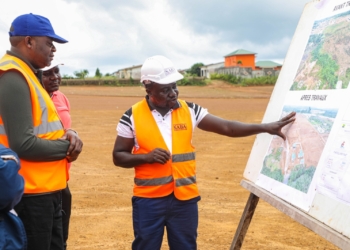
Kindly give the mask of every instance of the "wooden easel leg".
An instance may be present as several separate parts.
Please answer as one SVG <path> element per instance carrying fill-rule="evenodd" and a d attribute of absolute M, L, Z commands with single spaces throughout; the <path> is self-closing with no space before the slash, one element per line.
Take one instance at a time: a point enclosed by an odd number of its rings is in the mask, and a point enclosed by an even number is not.
<path fill-rule="evenodd" d="M 252 193 L 251 193 L 246 204 L 245 208 L 240 221 L 230 248 L 230 250 L 240 250 L 244 240 L 247 231 L 255 211 L 257 205 L 259 200 L 259 197 Z"/>

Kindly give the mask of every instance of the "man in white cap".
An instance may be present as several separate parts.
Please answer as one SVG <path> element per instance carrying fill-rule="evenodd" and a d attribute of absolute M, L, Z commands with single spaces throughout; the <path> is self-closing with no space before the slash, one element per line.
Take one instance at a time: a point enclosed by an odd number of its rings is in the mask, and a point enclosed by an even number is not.
<path fill-rule="evenodd" d="M 209 114 L 207 110 L 194 103 L 188 102 L 178 99 L 179 92 L 175 83 L 184 77 L 175 68 L 172 62 L 164 56 L 154 56 L 146 59 L 141 69 L 141 81 L 144 85 L 147 93 L 146 97 L 124 113 L 117 127 L 118 132 L 113 151 L 113 161 L 115 165 L 125 168 L 134 168 L 135 172 L 134 185 L 134 193 L 132 198 L 134 238 L 131 249 L 148 250 L 160 249 L 165 228 L 167 229 L 168 243 L 171 250 L 178 250 L 197 249 L 198 208 L 197 203 L 200 199 L 196 181 L 195 151 L 192 142 L 192 135 L 195 127 L 211 132 L 232 137 L 243 137 L 265 132 L 285 138 L 281 128 L 295 120 L 295 112 L 291 113 L 279 121 L 265 124 L 250 124 L 226 120 Z"/>
<path fill-rule="evenodd" d="M 15 210 L 23 222 L 26 231 L 28 242 L 28 250 L 46 250 L 63 249 L 63 243 L 61 209 L 61 190 L 66 187 L 67 173 L 67 163 L 77 159 L 84 145 L 74 130 L 64 129 L 52 101 L 41 83 L 41 73 L 40 69 L 50 65 L 56 51 L 56 47 L 53 42 L 66 43 L 67 41 L 55 33 L 49 20 L 43 16 L 31 14 L 20 15 L 13 21 L 9 32 L 11 48 L 0 60 L 0 143 L 12 149 L 19 156 L 21 163 L 21 168 L 19 172 L 25 180 L 24 193 L 19 203 L 15 206 Z"/>
<path fill-rule="evenodd" d="M 70 104 L 68 99 L 59 89 L 61 82 L 60 66 L 64 64 L 57 61 L 53 60 L 50 65 L 42 69 L 42 82 L 47 92 L 51 98 L 55 106 L 64 128 L 65 129 L 70 129 L 72 123 L 70 113 Z M 67 243 L 69 232 L 69 225 L 71 212 L 72 196 L 68 185 L 69 175 L 69 171 L 72 163 L 67 163 L 67 184 L 66 188 L 61 191 L 62 199 L 62 225 L 63 233 L 64 249 L 67 249 Z"/>

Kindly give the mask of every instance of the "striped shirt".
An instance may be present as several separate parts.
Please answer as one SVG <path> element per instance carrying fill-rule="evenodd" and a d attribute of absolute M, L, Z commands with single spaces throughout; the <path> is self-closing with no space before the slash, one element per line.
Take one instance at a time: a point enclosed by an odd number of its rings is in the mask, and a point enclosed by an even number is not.
<path fill-rule="evenodd" d="M 159 129 L 168 148 L 171 153 L 172 149 L 172 131 L 171 126 L 172 122 L 171 120 L 172 116 L 171 115 L 172 109 L 163 117 L 157 110 L 150 107 L 150 109 Z M 135 146 L 138 150 L 138 144 L 136 138 L 133 115 L 132 112 L 132 108 L 128 109 L 121 118 L 117 126 L 118 137 L 119 136 L 126 138 L 134 138 L 135 142 Z M 208 113 L 207 109 L 203 108 L 195 103 L 186 102 L 190 110 L 193 129 L 194 130 L 198 125 L 201 121 Z M 179 108 L 180 103 L 173 109 Z"/>

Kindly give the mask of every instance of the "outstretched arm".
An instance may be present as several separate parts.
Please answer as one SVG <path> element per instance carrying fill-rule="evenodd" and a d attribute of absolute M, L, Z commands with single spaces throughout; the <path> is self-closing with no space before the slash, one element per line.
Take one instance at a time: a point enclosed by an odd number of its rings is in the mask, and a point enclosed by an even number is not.
<path fill-rule="evenodd" d="M 282 132 L 282 128 L 287 125 L 295 121 L 295 117 L 296 113 L 292 112 L 286 116 L 282 118 L 278 121 L 269 123 L 262 124 L 258 124 L 244 123 L 236 121 L 231 121 L 220 118 L 210 114 L 206 115 L 198 125 L 198 128 L 207 131 L 231 137 L 243 137 L 257 134 L 262 133 L 268 133 L 273 135 L 277 135 L 285 140 L 286 138 Z"/>

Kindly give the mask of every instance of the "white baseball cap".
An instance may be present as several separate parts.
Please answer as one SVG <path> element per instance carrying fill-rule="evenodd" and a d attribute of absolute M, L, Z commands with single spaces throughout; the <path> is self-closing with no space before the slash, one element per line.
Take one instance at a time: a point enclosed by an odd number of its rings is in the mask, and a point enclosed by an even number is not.
<path fill-rule="evenodd" d="M 169 84 L 177 81 L 183 79 L 183 75 L 178 72 L 175 68 L 173 64 L 169 59 L 165 57 L 160 55 L 158 55 L 147 58 L 142 66 L 141 71 L 141 83 L 143 83 L 147 84 L 147 82 L 143 82 L 148 80 L 149 81 L 154 82 L 160 84 Z"/>
<path fill-rule="evenodd" d="M 59 61 L 58 61 L 54 59 L 53 61 L 52 59 L 50 66 L 48 66 L 44 68 L 40 69 L 43 71 L 46 71 L 51 69 L 55 67 L 61 65 L 65 65 Z"/>

